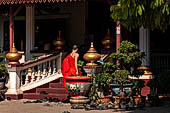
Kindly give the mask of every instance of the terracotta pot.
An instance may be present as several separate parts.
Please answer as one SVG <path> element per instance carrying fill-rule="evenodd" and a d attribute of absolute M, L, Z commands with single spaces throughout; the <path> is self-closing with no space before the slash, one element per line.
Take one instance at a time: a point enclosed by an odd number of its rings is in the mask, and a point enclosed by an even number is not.
<path fill-rule="evenodd" d="M 141 97 L 137 96 L 134 96 L 135 105 L 138 105 L 139 103 L 140 100 L 141 102 Z"/>
<path fill-rule="evenodd" d="M 109 104 L 110 100 L 111 102 L 110 98 L 112 97 L 108 96 L 106 96 L 98 98 L 104 103 L 107 104 Z"/>

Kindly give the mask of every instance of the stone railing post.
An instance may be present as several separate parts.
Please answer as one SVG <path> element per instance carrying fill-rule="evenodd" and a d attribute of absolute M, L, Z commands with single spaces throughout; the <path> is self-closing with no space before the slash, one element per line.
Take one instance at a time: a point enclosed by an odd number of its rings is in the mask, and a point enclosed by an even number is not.
<path fill-rule="evenodd" d="M 9 87 L 6 93 L 5 94 L 5 98 L 7 99 L 11 99 L 16 100 L 22 98 L 23 94 L 23 93 L 20 89 L 21 83 L 20 85 L 21 79 L 20 81 L 21 77 L 21 73 L 19 69 L 20 67 L 8 65 L 8 68 L 7 66 L 9 73 L 9 81 L 8 81 L 9 83 Z"/>

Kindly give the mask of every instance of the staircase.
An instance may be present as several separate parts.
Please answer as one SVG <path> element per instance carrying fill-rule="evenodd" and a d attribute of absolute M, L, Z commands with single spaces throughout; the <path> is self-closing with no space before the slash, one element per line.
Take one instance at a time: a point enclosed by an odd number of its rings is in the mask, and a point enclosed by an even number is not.
<path fill-rule="evenodd" d="M 9 88 L 5 95 L 7 97 L 5 98 L 18 99 L 36 99 L 51 98 L 55 98 L 60 100 L 64 100 L 67 99 L 68 94 L 66 92 L 64 86 L 64 82 L 63 76 L 61 73 L 61 68 L 62 60 L 65 54 L 61 52 L 55 55 L 53 54 L 41 56 L 34 60 L 25 62 L 25 63 L 18 66 L 12 66 L 8 65 L 9 77 L 10 75 L 9 82 Z"/>
<path fill-rule="evenodd" d="M 63 82 L 63 78 L 63 77 L 56 80 L 50 82 L 42 85 L 38 87 L 28 90 L 23 92 L 23 99 L 38 99 L 49 98 L 47 99 L 51 98 L 55 98 L 61 100 L 63 100 L 67 99 L 68 94 L 66 93 Z"/>

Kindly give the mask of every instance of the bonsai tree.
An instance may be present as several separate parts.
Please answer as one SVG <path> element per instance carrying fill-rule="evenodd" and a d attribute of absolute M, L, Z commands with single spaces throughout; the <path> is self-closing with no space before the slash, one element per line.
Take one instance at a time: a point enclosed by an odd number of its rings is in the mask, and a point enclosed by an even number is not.
<path fill-rule="evenodd" d="M 95 75 L 95 80 L 94 78 L 95 82 L 96 88 L 99 93 L 100 91 L 100 94 L 98 94 L 99 96 L 100 97 L 108 95 L 107 93 L 108 93 L 107 89 L 108 90 L 107 86 L 109 85 L 109 78 L 107 74 L 105 73 L 99 73 Z"/>
<path fill-rule="evenodd" d="M 138 97 L 139 96 L 141 95 L 141 90 L 145 85 L 144 86 L 145 82 L 144 80 L 135 80 L 133 83 L 133 85 L 132 89 Z"/>
<path fill-rule="evenodd" d="M 7 76 L 8 78 L 9 73 L 8 75 L 8 70 L 6 69 L 5 64 L 0 64 L 0 78 L 5 79 Z M 4 57 L 2 56 L 0 56 L 0 61 L 1 63 L 4 59 Z"/>
<path fill-rule="evenodd" d="M 125 84 L 131 82 L 130 77 L 128 76 L 133 76 L 138 77 L 143 74 L 143 71 L 137 70 L 137 67 L 141 66 L 142 60 L 141 62 L 143 55 L 144 57 L 144 53 L 143 53 L 138 50 L 137 50 L 135 45 L 128 41 L 122 41 L 118 49 L 118 53 L 113 53 L 110 55 L 111 61 L 112 62 L 109 62 L 105 63 L 105 67 L 106 73 L 108 73 L 110 74 L 111 82 L 114 83 L 119 84 L 120 86 L 120 93 L 123 92 L 123 84 Z"/>
<path fill-rule="evenodd" d="M 0 61 L 1 65 L 0 63 L 0 89 L 3 89 L 5 85 L 6 81 L 7 82 L 9 74 L 8 75 L 8 70 L 6 68 L 5 64 L 3 64 L 1 63 L 4 59 L 4 57 L 2 56 L 0 56 Z"/>

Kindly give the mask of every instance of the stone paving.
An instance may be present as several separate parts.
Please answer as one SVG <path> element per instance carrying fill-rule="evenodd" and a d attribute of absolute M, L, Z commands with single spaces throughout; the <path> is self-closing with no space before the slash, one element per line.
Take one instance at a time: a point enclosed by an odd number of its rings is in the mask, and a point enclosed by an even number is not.
<path fill-rule="evenodd" d="M 125 111 L 116 109 L 102 110 L 89 110 L 87 111 L 83 109 L 71 109 L 71 108 L 70 104 L 54 103 L 24 103 L 25 100 L 19 100 L 15 101 L 4 101 L 0 102 L 0 113 L 63 113 L 65 111 L 69 111 L 71 113 L 170 113 L 170 104 L 165 105 L 160 107 L 146 107 L 142 109 L 133 110 L 129 111 Z"/>

